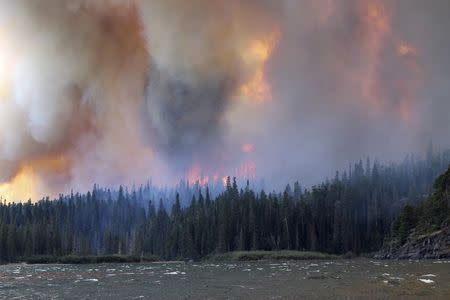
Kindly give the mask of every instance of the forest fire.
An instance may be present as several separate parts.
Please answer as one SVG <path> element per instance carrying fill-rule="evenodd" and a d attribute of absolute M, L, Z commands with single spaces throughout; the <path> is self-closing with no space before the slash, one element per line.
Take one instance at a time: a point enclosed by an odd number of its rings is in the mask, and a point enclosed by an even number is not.
<path fill-rule="evenodd" d="M 176 299 L 188 296 L 201 299 L 225 295 L 238 299 L 283 298 L 368 298 L 423 297 L 446 298 L 450 295 L 448 266 L 419 261 L 423 259 L 449 259 L 450 217 L 450 58 L 450 0 L 0 0 L 0 299 L 31 298 L 147 298 Z M 395 260 L 378 264 L 373 260 Z M 358 257 L 369 252 L 373 258 Z M 396 259 L 410 259 L 407 265 Z"/>
<path fill-rule="evenodd" d="M 200 187 L 215 186 L 220 183 L 226 186 L 227 178 L 235 178 L 239 180 L 252 180 L 252 181 L 257 179 L 256 166 L 255 162 L 250 160 L 242 162 L 240 166 L 236 169 L 231 171 L 222 171 L 213 175 L 205 175 L 202 170 L 198 166 L 194 166 L 185 177 L 187 181 L 190 185 L 196 184 L 200 186 Z M 221 173 L 223 175 L 217 175 Z"/>
<path fill-rule="evenodd" d="M 192 144 L 196 140 L 199 146 L 210 143 L 202 141 L 209 135 L 218 140 L 220 120 L 231 100 L 230 95 L 236 92 L 249 101 L 259 102 L 271 99 L 271 88 L 266 78 L 265 69 L 278 40 L 279 31 L 265 30 L 259 17 L 248 18 L 247 13 L 263 15 L 263 9 L 244 5 L 245 13 L 236 16 L 239 27 L 225 35 L 231 20 L 209 24 L 197 23 L 196 38 L 203 41 L 195 45 L 189 40 L 183 40 L 184 28 L 174 28 L 175 38 L 171 39 L 158 26 L 160 16 L 174 13 L 188 24 L 192 22 L 192 10 L 179 0 L 143 2 L 137 1 L 92 3 L 81 1 L 64 0 L 50 10 L 45 9 L 46 3 L 30 3 L 19 1 L 5 9 L 0 17 L 0 77 L 0 143 L 0 178 L 4 178 L 0 186 L 0 193 L 9 200 L 27 199 L 69 190 L 74 186 L 85 187 L 97 182 L 107 185 L 131 183 L 138 178 L 151 177 L 155 170 L 164 170 L 165 181 L 175 182 L 172 177 L 180 175 L 179 167 L 171 161 L 183 161 L 184 177 L 192 183 L 208 184 L 211 175 L 214 182 L 240 165 L 209 172 L 209 160 L 194 164 Z M 199 0 L 194 5 L 219 14 L 220 4 Z M 9 44 L 23 49 L 21 56 L 14 60 Z M 213 157 L 223 157 L 223 164 L 234 159 L 222 154 Z M 197 33 L 208 25 L 212 33 Z M 172 154 L 155 158 L 156 151 Z M 14 21 L 18 18 L 28 20 L 20 26 Z M 174 113 L 163 120 L 159 117 L 169 111 Z M 70 158 L 70 164 L 58 158 L 64 155 Z M 142 116 L 143 105 L 147 106 L 148 116 Z M 118 146 L 120 139 L 128 145 L 125 149 Z M 144 163 L 128 162 L 129 156 Z M 155 72 L 147 82 L 148 69 Z M 7 40 L 6 35 L 14 37 L 14 41 Z M 234 7 L 229 7 L 230 13 L 235 14 Z M 178 98 L 175 102 L 167 101 L 172 97 Z M 251 146 L 243 150 L 251 153 Z M 185 92 L 176 94 L 177 88 Z M 155 80 L 156 73 L 161 81 Z M 180 119 L 179 114 L 187 115 Z"/>
<path fill-rule="evenodd" d="M 209 182 L 209 176 L 204 175 L 199 165 L 194 165 L 191 169 L 186 176 L 187 181 L 191 184 L 197 184 L 197 183 L 201 186 L 206 186 Z"/>
<path fill-rule="evenodd" d="M 241 158 L 237 168 L 226 167 L 225 164 L 219 164 L 217 161 L 212 167 L 203 169 L 200 164 L 194 164 L 189 170 L 185 177 L 186 180 L 191 184 L 197 184 L 202 187 L 205 187 L 209 185 L 215 186 L 220 183 L 226 184 L 227 177 L 236 178 L 240 180 L 253 180 L 257 179 L 256 168 L 256 163 L 251 159 L 255 149 L 254 144 L 246 143 L 241 146 L 241 150 L 245 157 Z"/>
<path fill-rule="evenodd" d="M 368 126 L 360 131 L 383 132 L 378 127 L 389 122 L 405 128 L 414 123 L 420 125 L 421 93 L 427 79 L 425 62 L 430 60 L 425 43 L 412 37 L 401 23 L 402 9 L 386 0 L 330 0 L 270 3 L 266 1 L 196 0 L 188 2 L 181 0 L 130 0 L 106 1 L 68 0 L 39 2 L 19 0 L 12 2 L 0 2 L 0 196 L 16 200 L 69 191 L 73 188 L 86 189 L 97 183 L 107 186 L 138 183 L 152 177 L 162 185 L 176 182 L 181 178 L 204 185 L 220 182 L 225 175 L 254 179 L 271 174 L 281 153 L 295 152 L 297 162 L 307 163 L 315 151 L 303 150 L 303 143 L 321 135 L 340 128 L 354 128 L 352 121 L 364 119 Z M 348 135 L 348 139 L 370 135 L 359 131 Z M 324 122 L 316 122 L 323 112 L 329 112 Z M 199 11 L 207 13 L 208 18 L 198 18 Z M 353 112 L 352 119 L 338 114 Z"/>

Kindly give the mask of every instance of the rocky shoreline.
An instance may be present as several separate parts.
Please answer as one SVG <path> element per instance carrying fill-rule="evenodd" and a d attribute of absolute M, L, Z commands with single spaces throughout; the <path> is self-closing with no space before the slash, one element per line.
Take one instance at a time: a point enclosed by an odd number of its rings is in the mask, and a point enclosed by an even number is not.
<path fill-rule="evenodd" d="M 374 256 L 377 259 L 435 259 L 450 258 L 450 226 L 447 226 L 442 229 L 428 234 L 415 237 L 411 237 L 403 246 L 393 245 L 387 245 Z"/>

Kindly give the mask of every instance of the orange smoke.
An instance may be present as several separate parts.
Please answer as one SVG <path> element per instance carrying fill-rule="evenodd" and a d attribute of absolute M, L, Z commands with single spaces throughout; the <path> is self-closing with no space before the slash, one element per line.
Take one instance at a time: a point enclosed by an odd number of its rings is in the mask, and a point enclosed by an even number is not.
<path fill-rule="evenodd" d="M 257 39 L 251 42 L 249 47 L 242 52 L 242 57 L 243 63 L 251 67 L 251 69 L 255 70 L 247 82 L 240 86 L 238 93 L 240 97 L 253 101 L 260 102 L 266 101 L 272 99 L 272 92 L 271 87 L 266 78 L 266 66 L 274 50 L 279 39 L 280 33 L 277 29 L 262 39 Z"/>
<path fill-rule="evenodd" d="M 380 68 L 382 64 L 382 53 L 391 32 L 390 20 L 385 7 L 382 1 L 374 0 L 365 0 L 359 5 L 363 6 L 360 8 L 362 15 L 361 17 L 366 28 L 366 46 L 364 59 L 366 60 L 364 74 L 361 80 L 362 95 L 371 108 L 377 113 L 380 111 L 383 105 L 382 84 L 379 77 L 380 73 Z"/>
<path fill-rule="evenodd" d="M 386 7 L 384 5 L 382 1 L 375 0 L 371 0 L 365 2 L 366 8 L 366 14 L 364 18 L 371 28 L 380 33 L 388 33 L 391 31 L 390 18 L 387 13 Z"/>
<path fill-rule="evenodd" d="M 364 65 L 362 77 L 359 73 L 354 75 L 360 83 L 363 98 L 368 105 L 372 113 L 376 115 L 387 110 L 391 110 L 397 113 L 400 119 L 405 123 L 409 123 L 412 119 L 413 109 L 412 105 L 418 92 L 421 80 L 421 72 L 418 51 L 414 47 L 398 37 L 392 25 L 391 19 L 393 14 L 388 8 L 384 0 L 365 0 L 360 2 L 360 9 L 362 22 L 364 25 L 363 35 L 365 38 L 365 52 L 363 64 Z M 395 68 L 387 74 L 393 78 L 387 77 L 385 69 Z M 388 58 L 395 60 L 394 65 Z"/>
<path fill-rule="evenodd" d="M 11 19 L 0 18 L 0 111 L 2 116 L 0 132 L 0 165 L 6 164 L 9 168 L 0 172 L 1 180 L 6 178 L 8 182 L 0 182 L 0 196 L 10 201 L 35 200 L 43 196 L 55 196 L 72 188 L 85 188 L 97 182 L 104 185 L 130 184 L 149 176 L 152 158 L 152 152 L 142 140 L 137 128 L 137 121 L 145 86 L 148 56 L 137 9 L 121 1 L 84 1 L 72 9 L 68 9 L 62 1 L 53 5 L 50 22 L 44 9 L 32 12 L 36 5 L 31 2 L 21 1 L 17 6 L 11 5 Z M 27 21 L 16 28 L 15 14 Z M 118 148 L 119 141 L 127 146 Z M 34 23 L 39 30 L 35 32 Z"/>
<path fill-rule="evenodd" d="M 67 125 L 69 129 L 64 134 L 65 138 L 53 149 L 41 148 L 24 158 L 19 156 L 18 171 L 11 181 L 0 185 L 0 195 L 12 200 L 35 198 L 42 193 L 52 193 L 51 187 L 71 176 L 71 162 L 60 153 L 73 150 L 70 157 L 79 165 L 84 162 L 77 179 L 88 182 L 108 177 L 105 184 L 124 180 L 128 177 L 137 180 L 150 173 L 149 166 L 154 154 L 148 145 L 140 141 L 140 133 L 134 121 L 139 118 L 144 87 L 147 79 L 144 75 L 131 81 L 130 93 L 122 84 L 132 74 L 147 74 L 148 56 L 152 51 L 142 34 L 144 25 L 138 19 L 139 12 L 126 6 L 127 1 L 111 1 L 119 3 L 102 8 L 103 2 L 86 1 L 79 12 L 93 22 L 89 26 L 98 33 L 92 36 L 83 34 L 80 39 L 83 43 L 100 36 L 98 45 L 92 46 L 96 51 L 87 56 L 96 64 L 95 69 L 87 69 L 88 78 L 74 80 L 73 91 L 79 104 L 73 110 L 80 115 Z M 345 62 L 343 73 L 350 72 L 351 93 L 356 92 L 363 107 L 376 116 L 381 113 L 393 112 L 405 123 L 413 119 L 414 104 L 422 83 L 421 51 L 396 33 L 394 18 L 395 14 L 387 0 L 352 0 L 352 28 L 356 26 L 355 43 L 362 48 L 355 49 L 355 60 L 361 59 L 351 66 Z M 212 62 L 217 62 L 226 74 L 230 60 L 234 65 L 229 68 L 238 68 L 240 73 L 231 79 L 238 81 L 234 97 L 257 104 L 272 100 L 273 92 L 267 75 L 269 62 L 273 56 L 282 33 L 281 27 L 272 26 L 224 40 L 226 45 L 216 39 L 205 38 L 205 44 L 218 43 L 212 47 L 204 47 L 210 51 L 221 50 L 207 59 L 197 53 L 197 48 L 187 49 L 180 47 L 161 47 L 188 52 L 180 61 L 186 62 L 191 55 L 198 59 L 191 69 L 197 70 L 196 63 L 200 63 L 199 72 L 203 74 L 206 69 L 215 67 Z M 218 163 L 227 167 L 218 167 L 211 172 L 211 166 L 192 165 L 185 176 L 190 183 L 198 183 L 203 186 L 211 182 L 219 182 L 227 174 L 252 179 L 256 178 L 256 166 L 254 161 L 249 160 L 255 151 L 254 144 L 246 143 L 233 150 L 243 156 L 234 164 L 226 164 L 228 157 Z M 0 104 L 8 100 L 12 65 L 18 53 L 0 27 Z M 339 0 L 310 0 L 312 17 L 322 26 L 332 26 L 339 9 Z M 107 151 L 107 163 L 110 168 L 93 173 L 89 162 L 97 162 Z M 85 83 L 98 80 L 98 85 L 89 86 L 86 99 L 80 95 Z M 84 136 L 83 147 L 91 147 L 86 153 L 76 147 L 80 136 Z M 226 37 L 228 26 L 218 26 L 219 37 Z M 190 9 L 184 7 L 180 15 L 190 20 Z M 167 11 L 172 13 L 172 5 L 167 3 Z M 186 38 L 185 44 L 189 47 L 192 39 Z M 172 1 L 173 6 L 184 1 Z M 68 115 L 62 115 L 61 119 L 65 121 Z M 88 111 L 80 114 L 81 107 Z M 106 106 L 99 101 L 105 99 Z M 199 5 L 206 1 L 197 1 Z M 34 159 L 37 156 L 46 158 Z M 42 188 L 44 180 L 46 188 Z"/>
<path fill-rule="evenodd" d="M 419 51 L 412 46 L 402 40 L 397 47 L 397 54 L 404 68 L 404 72 L 397 82 L 398 95 L 399 101 L 399 110 L 401 118 L 406 122 L 411 122 L 413 118 L 413 115 L 411 106 L 420 90 L 423 84 L 423 75 L 422 68 L 419 61 L 420 58 Z"/>
<path fill-rule="evenodd" d="M 47 196 L 56 196 L 59 191 L 51 191 L 51 185 L 59 186 L 60 181 L 65 181 L 70 176 L 69 171 L 71 166 L 71 162 L 62 156 L 57 156 L 53 158 L 45 158 L 26 163 L 22 166 L 15 176 L 8 183 L 0 184 L 0 197 L 8 201 L 25 201 L 29 199 L 35 201 L 41 196 L 43 192 L 47 193 Z M 46 180 L 45 184 L 42 182 L 44 177 Z"/>
<path fill-rule="evenodd" d="M 410 45 L 407 43 L 403 41 L 401 41 L 397 47 L 397 55 L 400 56 L 404 57 L 407 56 L 416 56 L 418 55 L 418 51 Z"/>

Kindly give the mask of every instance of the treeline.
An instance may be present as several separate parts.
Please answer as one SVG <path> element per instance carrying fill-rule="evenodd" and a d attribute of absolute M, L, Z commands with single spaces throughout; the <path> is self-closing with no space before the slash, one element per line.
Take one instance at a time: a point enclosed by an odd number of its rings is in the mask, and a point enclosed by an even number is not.
<path fill-rule="evenodd" d="M 420 235 L 431 233 L 440 229 L 446 226 L 450 226 L 450 167 L 443 175 L 439 176 L 434 185 L 434 191 L 427 200 L 416 205 L 407 204 L 402 210 L 399 216 L 393 224 L 391 235 L 388 241 L 399 245 L 403 245 L 411 235 L 416 237 Z"/>
<path fill-rule="evenodd" d="M 36 203 L 0 203 L 0 260 L 5 262 L 22 260 L 27 257 L 46 255 L 58 257 L 69 255 L 122 255 L 145 256 L 155 255 L 165 259 L 191 258 L 196 259 L 212 254 L 240 250 L 306 250 L 342 254 L 350 251 L 356 253 L 375 251 L 381 247 L 385 235 L 390 232 L 394 218 L 405 204 L 419 202 L 430 192 L 434 178 L 443 171 L 450 162 L 450 152 L 434 155 L 429 154 L 426 160 L 417 160 L 411 157 L 397 165 L 382 166 L 377 162 L 359 162 L 333 178 L 309 189 L 303 189 L 299 183 L 287 186 L 283 192 L 255 192 L 248 184 L 240 189 L 235 180 L 228 178 L 223 192 L 214 197 L 207 187 L 199 189 L 186 206 L 177 193 L 169 206 L 164 200 L 147 199 L 138 189 L 127 190 L 121 187 L 117 192 L 96 188 L 85 194 L 71 194 L 52 201 L 45 199 Z"/>

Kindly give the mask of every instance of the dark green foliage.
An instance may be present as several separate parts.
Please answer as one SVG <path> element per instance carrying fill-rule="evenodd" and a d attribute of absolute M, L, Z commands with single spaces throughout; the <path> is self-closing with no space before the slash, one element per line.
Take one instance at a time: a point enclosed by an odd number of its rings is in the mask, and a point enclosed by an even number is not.
<path fill-rule="evenodd" d="M 29 257 L 25 259 L 25 262 L 29 264 L 42 264 L 57 263 L 57 257 L 53 256 L 45 255 L 41 255 L 39 256 L 35 256 Z"/>
<path fill-rule="evenodd" d="M 35 256 L 24 259 L 27 264 L 46 264 L 50 263 L 71 264 L 87 264 L 110 263 L 126 263 L 149 262 L 154 262 L 159 260 L 159 258 L 155 256 L 147 256 L 143 257 L 135 256 L 123 256 L 119 255 L 101 256 L 82 256 L 70 255 L 66 256 L 59 257 L 53 256 Z"/>
<path fill-rule="evenodd" d="M 398 240 L 400 244 L 404 244 L 411 232 L 417 225 L 418 220 L 417 213 L 415 207 L 409 205 L 405 205 L 405 206 L 398 217 L 393 224 L 393 236 Z"/>
<path fill-rule="evenodd" d="M 438 226 L 448 217 L 449 173 L 439 178 L 429 204 L 414 208 L 410 205 L 405 208 L 393 226 L 393 221 L 404 205 L 418 203 L 430 192 L 433 180 L 443 169 L 444 162 L 450 162 L 450 154 L 442 154 L 426 161 L 419 161 L 409 158 L 399 165 L 382 166 L 376 161 L 372 166 L 368 160 L 364 169 L 362 160 L 343 174 L 337 173 L 334 179 L 305 190 L 297 183 L 287 186 L 282 193 L 258 191 L 251 190 L 249 182 L 240 190 L 235 179 L 228 178 L 224 189 L 219 193 L 212 194 L 208 188 L 199 188 L 198 184 L 184 186 L 179 194 L 148 193 L 141 189 L 129 191 L 121 187 L 117 192 L 95 188 L 87 194 L 72 194 L 53 201 L 45 199 L 36 203 L 0 203 L 0 262 L 23 261 L 26 257 L 31 262 L 91 263 L 125 261 L 140 261 L 148 257 L 159 257 L 163 259 L 198 259 L 210 255 L 236 251 L 279 250 L 304 251 L 343 254 L 351 252 L 357 254 L 371 252 L 380 248 L 386 234 L 394 227 L 394 235 L 403 241 L 417 224 L 434 224 Z M 158 195 L 158 202 L 148 195 Z"/>
<path fill-rule="evenodd" d="M 448 220 L 450 216 L 450 208 L 449 204 L 450 200 L 450 166 L 448 171 L 439 177 L 436 181 L 434 187 L 435 191 L 431 196 L 420 208 L 422 217 L 420 221 L 421 227 L 428 227 L 431 229 L 437 229 L 441 227 L 444 221 Z"/>
<path fill-rule="evenodd" d="M 301 251 L 283 250 L 285 251 L 242 251 L 230 252 L 222 254 L 217 254 L 206 257 L 207 260 L 216 261 L 246 261 L 269 260 L 310 260 L 333 259 L 337 259 L 342 257 L 334 255 L 315 252 Z"/>
<path fill-rule="evenodd" d="M 410 205 L 406 205 L 394 223 L 392 229 L 392 233 L 393 241 L 403 245 L 410 234 L 414 233 L 413 237 L 423 234 L 426 234 L 438 230 L 448 222 L 450 218 L 450 166 L 446 173 L 438 177 L 434 185 L 434 191 L 430 197 L 427 200 L 416 207 Z"/>

